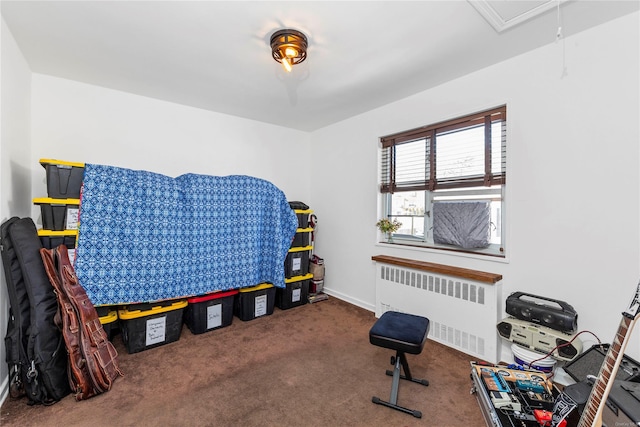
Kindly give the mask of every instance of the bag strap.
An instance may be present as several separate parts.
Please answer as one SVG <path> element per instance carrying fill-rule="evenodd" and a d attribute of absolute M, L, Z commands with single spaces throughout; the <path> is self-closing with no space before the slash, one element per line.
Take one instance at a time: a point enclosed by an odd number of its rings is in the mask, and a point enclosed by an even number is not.
<path fill-rule="evenodd" d="M 61 323 L 61 329 L 67 350 L 68 358 L 68 375 L 69 383 L 77 401 L 87 399 L 99 393 L 92 385 L 87 366 L 80 348 L 80 327 L 77 312 L 75 308 L 64 291 L 62 287 L 61 279 L 58 273 L 59 258 L 58 253 L 55 249 L 48 249 L 42 248 L 40 252 L 45 268 L 50 281 L 56 292 L 59 308 L 57 315 Z"/>
<path fill-rule="evenodd" d="M 110 390 L 113 382 L 118 376 L 124 376 L 118 366 L 116 349 L 108 339 L 93 303 L 89 299 L 84 289 L 79 283 L 73 267 L 69 259 L 67 247 L 61 244 L 56 250 L 58 259 L 58 273 L 61 279 L 62 288 L 76 310 L 80 326 L 80 348 L 84 356 L 91 379 L 94 387 L 101 392 Z"/>

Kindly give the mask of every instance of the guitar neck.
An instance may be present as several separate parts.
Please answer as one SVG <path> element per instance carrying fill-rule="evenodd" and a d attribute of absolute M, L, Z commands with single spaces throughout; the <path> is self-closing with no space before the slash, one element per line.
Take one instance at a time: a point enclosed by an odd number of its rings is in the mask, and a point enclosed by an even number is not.
<path fill-rule="evenodd" d="M 623 357 L 626 346 L 631 335 L 630 333 L 636 319 L 623 315 L 623 316 L 614 340 L 608 351 L 599 373 L 577 427 L 598 427 L 602 425 L 601 420 L 604 404 L 613 385 L 612 377 L 616 374 Z"/>

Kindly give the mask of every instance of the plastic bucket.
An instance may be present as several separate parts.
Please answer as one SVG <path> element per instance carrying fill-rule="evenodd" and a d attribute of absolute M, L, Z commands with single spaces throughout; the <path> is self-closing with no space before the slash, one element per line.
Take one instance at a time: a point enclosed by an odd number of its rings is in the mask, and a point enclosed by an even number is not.
<path fill-rule="evenodd" d="M 547 374 L 551 374 L 555 368 L 556 360 L 548 356 L 543 358 L 544 354 L 531 351 L 516 344 L 512 344 L 511 348 L 514 358 L 515 363 L 527 369 L 534 369 L 543 372 Z"/>

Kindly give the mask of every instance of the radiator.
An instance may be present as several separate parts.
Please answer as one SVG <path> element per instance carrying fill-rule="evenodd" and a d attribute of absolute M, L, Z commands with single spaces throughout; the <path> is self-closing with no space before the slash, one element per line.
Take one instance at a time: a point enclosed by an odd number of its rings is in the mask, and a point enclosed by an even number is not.
<path fill-rule="evenodd" d="M 496 328 L 501 310 L 501 282 L 491 284 L 392 265 L 376 262 L 376 317 L 380 317 L 385 312 L 390 310 L 409 313 L 426 317 L 430 320 L 430 328 L 428 338 L 488 362 L 497 363 L 500 357 L 499 337 Z"/>

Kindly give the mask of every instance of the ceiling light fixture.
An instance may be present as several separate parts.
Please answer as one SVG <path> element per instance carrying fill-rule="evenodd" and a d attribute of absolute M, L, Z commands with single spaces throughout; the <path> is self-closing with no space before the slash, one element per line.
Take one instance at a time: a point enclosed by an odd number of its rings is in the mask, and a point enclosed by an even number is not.
<path fill-rule="evenodd" d="M 307 53 L 307 38 L 302 32 L 291 29 L 285 29 L 274 32 L 271 38 L 270 43 L 274 60 L 282 64 L 286 71 L 290 72 L 293 65 L 301 63 L 306 59 Z"/>

